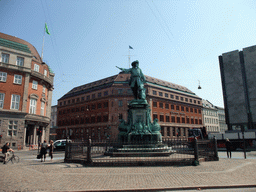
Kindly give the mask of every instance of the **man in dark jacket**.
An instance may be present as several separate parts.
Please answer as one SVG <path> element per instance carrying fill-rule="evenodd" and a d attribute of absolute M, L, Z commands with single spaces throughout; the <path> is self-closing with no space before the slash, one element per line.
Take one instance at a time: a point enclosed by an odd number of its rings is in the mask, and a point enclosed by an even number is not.
<path fill-rule="evenodd" d="M 7 153 L 10 151 L 14 152 L 9 146 L 9 142 L 7 142 L 2 148 L 2 152 L 4 155 L 4 164 L 6 164 L 7 158 L 9 154 Z"/>
<path fill-rule="evenodd" d="M 230 158 L 231 158 L 231 156 L 232 144 L 228 138 L 226 139 L 226 143 L 227 157 Z"/>

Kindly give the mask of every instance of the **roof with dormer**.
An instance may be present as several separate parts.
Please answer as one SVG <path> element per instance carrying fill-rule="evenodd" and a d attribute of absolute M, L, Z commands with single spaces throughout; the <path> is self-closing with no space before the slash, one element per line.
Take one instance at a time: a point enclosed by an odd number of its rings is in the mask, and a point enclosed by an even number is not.
<path fill-rule="evenodd" d="M 114 84 L 127 83 L 129 82 L 130 74 L 128 74 L 120 72 L 119 74 L 109 77 L 96 81 L 86 84 L 76 87 L 75 87 L 67 93 L 62 97 L 59 100 L 87 93 L 93 91 L 108 87 L 110 87 Z M 165 88 L 169 88 L 175 91 L 180 91 L 178 92 L 186 93 L 191 95 L 196 96 L 192 91 L 185 87 L 177 84 L 172 83 L 162 80 L 145 75 L 146 80 L 146 84 L 150 84 L 163 87 Z"/>
<path fill-rule="evenodd" d="M 36 49 L 33 45 L 26 41 L 16 37 L 2 33 L 0 31 L 0 46 L 2 46 L 17 50 L 26 52 L 28 53 L 32 53 L 32 54 L 34 57 L 34 59 L 41 63 L 43 63 L 42 62 L 41 58 Z"/>

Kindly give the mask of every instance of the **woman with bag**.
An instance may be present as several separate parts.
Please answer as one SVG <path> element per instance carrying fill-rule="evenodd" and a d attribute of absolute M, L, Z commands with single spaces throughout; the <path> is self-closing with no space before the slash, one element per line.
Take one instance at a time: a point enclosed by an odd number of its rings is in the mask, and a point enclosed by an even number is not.
<path fill-rule="evenodd" d="M 53 158 L 53 148 L 54 150 L 53 140 L 50 141 L 49 150 L 49 156 L 51 157 L 51 161 Z"/>

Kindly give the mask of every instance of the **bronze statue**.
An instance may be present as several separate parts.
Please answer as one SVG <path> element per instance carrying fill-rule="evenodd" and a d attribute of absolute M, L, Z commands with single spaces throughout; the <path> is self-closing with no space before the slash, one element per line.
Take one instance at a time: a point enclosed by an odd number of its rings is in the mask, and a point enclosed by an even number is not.
<path fill-rule="evenodd" d="M 134 98 L 137 99 L 145 99 L 145 93 L 144 84 L 146 80 L 145 79 L 144 75 L 139 67 L 139 61 L 137 60 L 131 63 L 132 67 L 133 68 L 128 69 L 120 68 L 116 66 L 119 69 L 123 72 L 127 73 L 131 73 L 131 78 L 130 76 L 129 84 L 133 92 Z"/>

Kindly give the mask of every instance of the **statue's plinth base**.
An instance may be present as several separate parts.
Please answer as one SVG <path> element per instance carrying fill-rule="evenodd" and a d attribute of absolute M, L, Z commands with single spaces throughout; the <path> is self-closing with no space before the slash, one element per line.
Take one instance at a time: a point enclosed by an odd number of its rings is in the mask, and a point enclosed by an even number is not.
<path fill-rule="evenodd" d="M 140 144 L 134 145 L 136 144 L 133 144 L 129 145 L 123 145 L 122 147 L 109 149 L 109 150 L 105 152 L 106 157 L 107 156 L 116 157 L 145 157 L 164 156 L 168 156 L 172 154 L 173 153 L 172 148 L 164 145 L 150 144 Z"/>

